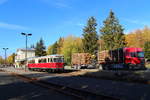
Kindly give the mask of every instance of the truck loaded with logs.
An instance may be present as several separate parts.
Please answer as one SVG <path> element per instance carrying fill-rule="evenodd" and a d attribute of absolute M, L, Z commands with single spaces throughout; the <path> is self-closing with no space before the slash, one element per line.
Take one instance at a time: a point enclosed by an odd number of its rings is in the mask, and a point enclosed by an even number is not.
<path fill-rule="evenodd" d="M 72 54 L 72 59 L 71 64 L 72 62 L 72 67 L 77 68 L 75 69 L 79 69 L 83 67 L 88 68 L 93 68 L 91 67 L 99 68 L 104 70 L 117 69 L 146 69 L 145 66 L 144 52 L 143 51 L 141 48 L 130 48 L 124 47 L 126 48 L 120 48 L 113 50 L 106 50 L 98 52 L 96 55 L 92 55 L 88 53 L 76 53 Z"/>

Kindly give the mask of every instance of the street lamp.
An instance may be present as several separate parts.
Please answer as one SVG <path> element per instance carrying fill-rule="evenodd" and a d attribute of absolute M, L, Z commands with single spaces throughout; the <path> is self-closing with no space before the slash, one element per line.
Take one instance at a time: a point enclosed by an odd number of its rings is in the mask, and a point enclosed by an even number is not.
<path fill-rule="evenodd" d="M 26 45 L 25 43 L 26 47 L 25 57 L 26 65 L 27 63 L 27 37 L 33 35 L 29 33 L 30 34 L 26 33 L 20 33 L 26 37 Z M 25 69 L 26 71 L 26 67 L 25 65 Z"/>
<path fill-rule="evenodd" d="M 6 57 L 7 59 L 6 50 L 7 52 L 8 48 L 3 48 L 3 49 L 5 52 L 5 67 L 6 65 Z"/>

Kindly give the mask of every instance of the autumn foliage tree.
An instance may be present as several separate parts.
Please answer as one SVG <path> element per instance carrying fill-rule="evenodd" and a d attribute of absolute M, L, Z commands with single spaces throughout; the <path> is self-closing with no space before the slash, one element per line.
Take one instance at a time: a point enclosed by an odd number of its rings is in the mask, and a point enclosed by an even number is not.
<path fill-rule="evenodd" d="M 11 54 L 11 55 L 7 57 L 7 63 L 10 64 L 14 64 L 15 62 L 15 53 Z"/>
<path fill-rule="evenodd" d="M 57 41 L 53 44 L 48 47 L 47 53 L 48 55 L 55 54 L 61 54 L 61 50 L 63 46 L 64 38 L 60 37 L 58 41 Z"/>
<path fill-rule="evenodd" d="M 145 58 L 149 59 L 150 61 L 150 41 L 146 41 L 148 42 L 145 42 L 144 47 L 145 54 Z"/>
<path fill-rule="evenodd" d="M 63 46 L 64 40 L 64 38 L 60 37 L 58 41 L 57 42 L 57 54 L 61 54 L 61 51 L 63 50 L 61 50 Z"/>
<path fill-rule="evenodd" d="M 130 47 L 136 47 L 143 48 L 144 50 L 144 46 L 146 42 L 150 41 L 150 37 L 149 39 L 150 35 L 150 27 L 149 29 L 146 25 L 146 27 L 143 28 L 145 29 L 138 29 L 132 32 L 131 32 L 125 36 L 126 38 L 127 46 Z"/>
<path fill-rule="evenodd" d="M 4 64 L 5 61 L 4 60 L 0 55 L 0 64 Z"/>
<path fill-rule="evenodd" d="M 65 61 L 69 66 L 71 63 L 71 59 L 72 53 L 78 53 L 83 52 L 82 46 L 82 42 L 81 38 L 79 38 L 71 35 L 69 36 L 65 38 L 64 37 L 64 42 L 61 50 L 61 54 L 63 54 L 65 59 Z"/>

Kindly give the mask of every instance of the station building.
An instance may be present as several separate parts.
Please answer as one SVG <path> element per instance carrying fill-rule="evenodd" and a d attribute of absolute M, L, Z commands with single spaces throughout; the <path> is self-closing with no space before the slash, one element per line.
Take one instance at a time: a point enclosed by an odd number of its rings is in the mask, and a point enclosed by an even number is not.
<path fill-rule="evenodd" d="M 25 63 L 26 59 L 26 49 L 22 48 L 19 49 L 18 48 L 16 53 L 15 60 L 15 68 L 25 67 L 26 61 Z M 27 48 L 27 58 L 35 57 L 35 49 L 33 48 Z"/>

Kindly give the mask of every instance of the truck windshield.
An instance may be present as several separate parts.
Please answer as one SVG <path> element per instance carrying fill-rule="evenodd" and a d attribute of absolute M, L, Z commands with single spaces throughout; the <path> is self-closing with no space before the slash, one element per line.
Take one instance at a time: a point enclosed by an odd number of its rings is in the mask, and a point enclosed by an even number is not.
<path fill-rule="evenodd" d="M 145 57 L 144 56 L 144 52 L 137 52 L 137 56 L 141 58 Z"/>

